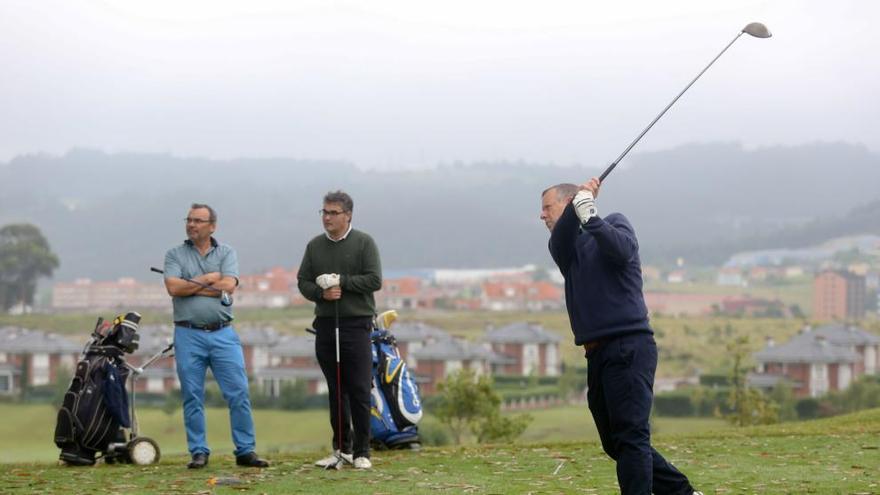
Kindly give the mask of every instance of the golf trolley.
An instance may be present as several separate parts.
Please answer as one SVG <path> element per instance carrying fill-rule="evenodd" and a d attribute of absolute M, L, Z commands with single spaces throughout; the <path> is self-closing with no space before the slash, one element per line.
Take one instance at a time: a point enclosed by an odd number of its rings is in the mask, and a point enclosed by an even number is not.
<path fill-rule="evenodd" d="M 76 466 L 93 465 L 99 457 L 109 464 L 124 463 L 147 465 L 157 462 L 161 456 L 158 444 L 148 437 L 140 436 L 136 413 L 136 380 L 155 360 L 173 355 L 173 342 L 169 344 L 137 368 L 125 361 L 125 354 L 131 354 L 138 349 L 140 336 L 136 333 L 141 316 L 134 311 L 116 317 L 112 325 L 99 318 L 91 337 L 85 346 L 58 415 L 55 433 L 55 443 L 61 449 L 60 460 L 66 464 Z M 131 378 L 130 400 L 125 384 Z"/>

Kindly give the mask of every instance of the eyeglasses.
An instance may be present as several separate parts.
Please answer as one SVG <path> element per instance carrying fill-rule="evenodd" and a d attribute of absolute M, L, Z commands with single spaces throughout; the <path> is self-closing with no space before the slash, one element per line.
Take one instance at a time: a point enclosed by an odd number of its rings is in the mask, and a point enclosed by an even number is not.
<path fill-rule="evenodd" d="M 324 216 L 335 217 L 347 212 L 343 211 L 339 211 L 331 210 L 321 209 L 319 210 L 318 211 L 319 215 L 323 217 Z"/>
<path fill-rule="evenodd" d="M 184 219 L 185 224 L 193 223 L 193 224 L 197 225 L 201 225 L 207 223 L 211 223 L 211 221 L 197 218 L 192 218 L 188 217 Z"/>

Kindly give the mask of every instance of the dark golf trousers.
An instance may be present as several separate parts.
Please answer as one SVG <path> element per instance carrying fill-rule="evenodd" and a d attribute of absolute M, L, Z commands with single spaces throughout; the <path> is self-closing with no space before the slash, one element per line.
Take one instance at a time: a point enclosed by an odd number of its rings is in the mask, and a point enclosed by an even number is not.
<path fill-rule="evenodd" d="M 370 457 L 370 422 L 372 367 L 372 351 L 370 337 L 372 326 L 372 317 L 349 317 L 339 319 L 339 324 L 342 412 L 342 452 L 351 453 L 356 457 Z M 334 318 L 317 317 L 313 324 L 317 332 L 315 346 L 316 356 L 327 382 L 329 391 L 330 417 L 333 434 L 333 449 L 339 449 L 339 405 L 337 401 L 337 378 Z"/>
<path fill-rule="evenodd" d="M 649 417 L 653 400 L 653 384 L 657 361 L 657 350 L 655 341 L 650 333 L 635 333 L 609 340 L 587 353 L 588 365 L 588 402 L 605 452 L 616 461 L 618 482 L 623 495 L 679 495 L 691 495 L 693 490 L 686 476 L 680 472 L 651 447 Z"/>

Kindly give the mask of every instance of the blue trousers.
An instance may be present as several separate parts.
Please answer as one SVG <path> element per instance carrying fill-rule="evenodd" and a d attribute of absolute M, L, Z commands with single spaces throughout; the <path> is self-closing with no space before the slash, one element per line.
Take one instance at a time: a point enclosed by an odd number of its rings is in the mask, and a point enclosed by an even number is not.
<path fill-rule="evenodd" d="M 184 420 L 189 451 L 191 455 L 198 453 L 210 454 L 206 438 L 206 426 L 204 406 L 204 389 L 206 370 L 210 367 L 229 409 L 232 437 L 235 447 L 234 454 L 238 456 L 255 451 L 255 433 L 243 353 L 240 341 L 232 326 L 228 326 L 220 330 L 209 332 L 183 327 L 175 327 L 174 341 L 176 366 L 182 392 Z"/>
<path fill-rule="evenodd" d="M 686 476 L 668 462 L 651 446 L 649 418 L 653 401 L 653 384 L 657 361 L 657 347 L 652 335 L 648 333 L 636 333 L 610 340 L 588 354 L 588 403 L 596 425 L 604 451 L 616 462 L 618 480 L 622 495 L 691 495 L 693 490 Z"/>

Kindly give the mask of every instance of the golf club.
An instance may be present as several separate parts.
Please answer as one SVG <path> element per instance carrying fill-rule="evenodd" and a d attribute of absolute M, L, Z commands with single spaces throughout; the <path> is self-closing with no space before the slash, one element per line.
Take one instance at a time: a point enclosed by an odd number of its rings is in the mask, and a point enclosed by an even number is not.
<path fill-rule="evenodd" d="M 337 388 L 336 392 L 337 404 L 337 439 L 338 449 L 336 457 L 336 461 L 326 466 L 325 469 L 331 469 L 340 470 L 344 462 L 342 455 L 343 443 L 342 407 L 341 396 L 341 377 L 340 354 L 339 331 L 339 320 L 338 299 L 334 301 L 335 323 L 335 331 L 336 370 L 337 376 L 336 375 Z"/>
<path fill-rule="evenodd" d="M 221 305 L 228 307 L 233 304 L 233 297 L 227 292 L 212 286 L 187 278 L 181 278 L 186 281 L 206 289 L 214 291 L 220 293 L 220 301 Z M 160 274 L 164 274 L 164 271 L 158 268 L 154 267 L 150 267 L 151 272 L 152 271 Z"/>
<path fill-rule="evenodd" d="M 770 32 L 764 24 L 756 22 L 752 22 L 744 27 L 728 45 L 692 80 L 650 123 L 626 148 L 606 169 L 599 178 L 600 184 L 606 177 L 639 141 L 654 125 L 676 102 L 714 63 L 744 33 L 757 38 L 768 38 L 772 36 Z"/>

